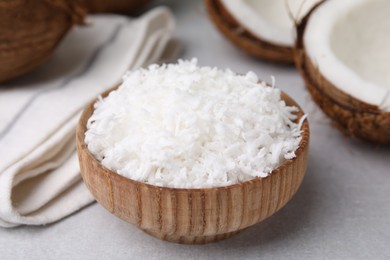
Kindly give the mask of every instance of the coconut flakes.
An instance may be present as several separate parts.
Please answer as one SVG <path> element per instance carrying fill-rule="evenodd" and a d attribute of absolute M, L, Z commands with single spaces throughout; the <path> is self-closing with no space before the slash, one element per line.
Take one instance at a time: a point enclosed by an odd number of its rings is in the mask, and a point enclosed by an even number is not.
<path fill-rule="evenodd" d="M 159 186 L 182 188 L 203 188 L 223 186 L 239 183 L 258 177 L 265 177 L 285 160 L 294 158 L 301 139 L 301 127 L 303 120 L 295 124 L 297 108 L 288 106 L 280 99 L 281 91 L 264 83 L 260 83 L 255 73 L 249 72 L 245 75 L 238 75 L 229 70 L 219 70 L 215 68 L 197 66 L 197 60 L 180 61 L 176 64 L 162 65 L 152 65 L 147 68 L 127 72 L 120 87 L 95 103 L 94 112 L 88 121 L 85 138 L 89 151 L 107 168 L 131 179 Z"/>

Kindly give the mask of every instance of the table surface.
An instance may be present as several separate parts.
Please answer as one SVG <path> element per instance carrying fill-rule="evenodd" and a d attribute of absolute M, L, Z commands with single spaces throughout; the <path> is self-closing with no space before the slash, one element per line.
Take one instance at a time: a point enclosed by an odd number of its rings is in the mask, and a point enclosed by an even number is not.
<path fill-rule="evenodd" d="M 311 130 L 311 139 L 309 165 L 306 177 L 297 193 L 287 205 L 273 216 L 230 239 L 206 245 L 182 245 L 161 241 L 150 236 L 135 227 L 116 218 L 96 203 L 57 223 L 42 227 L 24 227 L 0 230 L 0 259 L 212 259 L 262 258 L 267 259 L 390 259 L 390 253 L 390 161 L 390 149 L 352 140 L 340 134 L 312 101 L 297 71 L 292 67 L 274 65 L 251 58 L 235 48 L 220 34 L 210 22 L 205 11 L 202 1 L 159 0 L 155 5 L 163 3 L 169 6 L 175 14 L 177 21 L 176 36 L 183 46 L 182 58 L 198 57 L 200 65 L 218 66 L 220 68 L 229 68 L 241 74 L 251 70 L 257 73 L 262 80 L 271 81 L 271 75 L 276 76 L 276 85 L 298 101 L 309 115 Z"/>

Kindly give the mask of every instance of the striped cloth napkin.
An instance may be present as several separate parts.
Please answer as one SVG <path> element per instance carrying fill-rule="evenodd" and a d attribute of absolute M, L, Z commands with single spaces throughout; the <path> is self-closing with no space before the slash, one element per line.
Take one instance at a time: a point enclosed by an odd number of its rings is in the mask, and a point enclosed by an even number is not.
<path fill-rule="evenodd" d="M 91 203 L 93 199 L 81 180 L 75 146 L 75 131 L 78 119 L 84 106 L 100 93 L 120 82 L 122 76 L 126 70 L 133 69 L 153 63 L 176 54 L 177 46 L 172 40 L 174 20 L 170 11 L 163 7 L 157 7 L 135 20 L 126 17 L 114 15 L 100 15 L 87 17 L 87 26 L 75 28 L 67 35 L 48 63 L 36 71 L 11 83 L 0 86 L 0 227 L 12 227 L 24 224 L 31 225 L 41 225 L 57 221 Z"/>

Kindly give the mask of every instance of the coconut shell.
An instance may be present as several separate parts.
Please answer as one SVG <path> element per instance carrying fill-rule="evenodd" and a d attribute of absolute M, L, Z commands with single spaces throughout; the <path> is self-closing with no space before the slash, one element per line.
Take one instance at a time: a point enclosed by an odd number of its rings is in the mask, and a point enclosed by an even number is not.
<path fill-rule="evenodd" d="M 93 13 L 113 13 L 128 14 L 132 14 L 136 12 L 143 7 L 150 3 L 150 0 L 79 0 L 87 10 L 88 12 Z"/>
<path fill-rule="evenodd" d="M 322 75 L 320 70 L 315 66 L 306 53 L 304 43 L 304 35 L 306 26 L 309 19 L 315 9 L 320 8 L 321 4 L 315 6 L 312 10 L 301 22 L 297 28 L 297 41 L 294 53 L 296 66 L 305 80 L 306 86 L 314 100 L 324 112 L 324 113 L 330 117 L 337 127 L 344 133 L 350 136 L 375 143 L 384 144 L 390 144 L 390 113 L 383 111 L 377 107 L 366 103 L 353 97 L 339 89 Z"/>
<path fill-rule="evenodd" d="M 205 4 L 210 17 L 215 25 L 227 39 L 228 39 L 236 46 L 252 56 L 274 62 L 284 64 L 292 64 L 294 59 L 293 56 L 293 48 L 291 47 L 278 45 L 258 38 L 244 28 L 240 24 L 226 9 L 223 5 L 220 0 L 205 0 Z"/>
<path fill-rule="evenodd" d="M 57 45 L 73 24 L 82 22 L 83 18 L 83 11 L 74 2 L 63 0 L 12 0 L 4 1 L 0 0 L 0 82 L 4 82 L 13 79 L 30 71 L 40 65 L 49 58 Z"/>

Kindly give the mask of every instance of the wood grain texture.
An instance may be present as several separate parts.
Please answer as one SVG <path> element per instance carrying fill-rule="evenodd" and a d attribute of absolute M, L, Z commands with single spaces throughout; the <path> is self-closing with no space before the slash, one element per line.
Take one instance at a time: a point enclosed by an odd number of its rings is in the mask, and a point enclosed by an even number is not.
<path fill-rule="evenodd" d="M 190 244 L 212 242 L 227 238 L 250 226 L 255 224 L 272 215 L 286 204 L 295 193 L 300 185 L 305 173 L 307 165 L 309 142 L 309 126 L 306 119 L 302 127 L 302 139 L 294 159 L 285 161 L 266 178 L 258 178 L 238 184 L 224 187 L 201 189 L 184 189 L 161 187 L 154 186 L 129 179 L 117 174 L 106 168 L 90 153 L 84 141 L 87 120 L 92 114 L 94 101 L 85 110 L 80 119 L 77 130 L 77 147 L 81 170 L 81 174 L 86 185 L 98 202 L 109 211 L 120 218 L 136 226 L 157 238 L 173 242 Z M 283 93 L 282 97 L 288 105 L 297 105 L 293 100 Z M 304 114 L 300 111 L 299 118 Z M 107 95 L 109 91 L 102 95 Z"/>
<path fill-rule="evenodd" d="M 236 46 L 252 56 L 276 63 L 285 64 L 293 64 L 294 60 L 293 51 L 293 47 L 278 45 L 258 38 L 241 26 L 239 22 L 230 14 L 219 0 L 204 0 L 207 10 L 212 21 L 222 34 Z"/>
<path fill-rule="evenodd" d="M 0 0 L 0 83 L 11 80 L 28 72 L 34 69 L 45 62 L 51 55 L 58 44 L 72 26 L 83 22 L 84 12 L 75 1 L 55 0 L 14 0 L 8 1 Z"/>
<path fill-rule="evenodd" d="M 302 21 L 297 30 L 298 38 L 294 52 L 296 66 L 305 81 L 306 86 L 314 100 L 324 112 L 327 115 L 331 118 L 337 128 L 349 136 L 356 138 L 379 144 L 390 144 L 390 112 L 386 112 L 381 110 L 376 106 L 371 105 L 355 98 L 339 89 L 338 87 L 328 81 L 321 73 L 318 67 L 315 66 L 306 53 L 303 39 L 307 23 L 314 10 L 321 7 L 322 2 L 315 6 L 312 10 Z"/>

